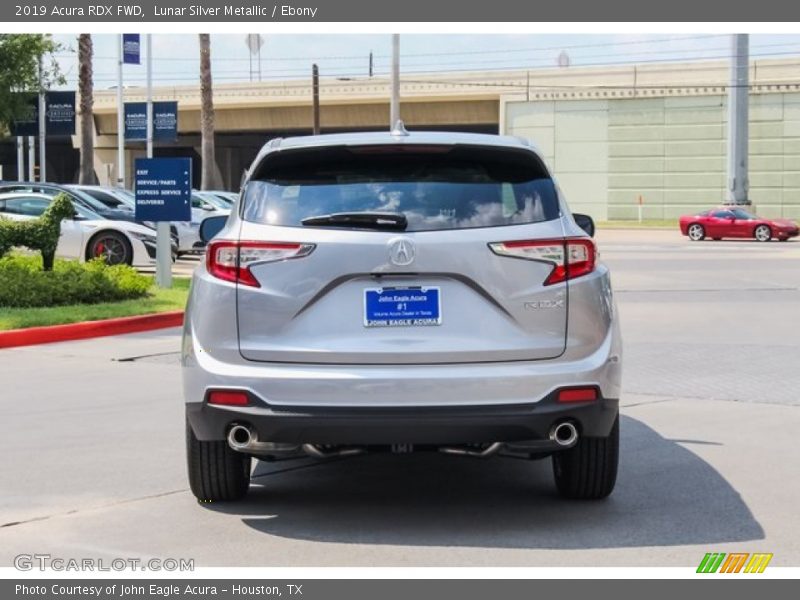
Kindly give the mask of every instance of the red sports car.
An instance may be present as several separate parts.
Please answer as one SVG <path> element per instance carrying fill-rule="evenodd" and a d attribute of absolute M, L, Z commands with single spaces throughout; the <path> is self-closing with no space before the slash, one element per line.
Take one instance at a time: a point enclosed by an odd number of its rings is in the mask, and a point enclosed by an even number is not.
<path fill-rule="evenodd" d="M 796 237 L 800 231 L 796 222 L 785 219 L 767 219 L 756 216 L 738 207 L 724 206 L 718 208 L 704 211 L 694 215 L 685 215 L 680 217 L 679 221 L 681 233 L 688 236 L 692 241 L 699 241 L 709 237 L 715 240 L 726 238 L 752 238 L 762 242 L 769 241 L 774 238 L 784 242 L 792 237 Z"/>

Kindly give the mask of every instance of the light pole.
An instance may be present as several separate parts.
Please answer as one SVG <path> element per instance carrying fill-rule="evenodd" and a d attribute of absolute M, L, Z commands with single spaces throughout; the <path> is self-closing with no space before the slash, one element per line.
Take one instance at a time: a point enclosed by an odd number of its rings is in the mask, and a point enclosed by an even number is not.
<path fill-rule="evenodd" d="M 171 288 L 172 282 L 172 255 L 170 229 L 170 223 L 166 221 L 157 221 L 156 226 L 156 284 L 162 288 Z M 153 66 L 152 35 L 148 33 L 145 38 L 146 50 L 146 152 L 147 158 L 153 158 L 154 130 L 154 121 L 152 91 L 152 70 Z"/>
<path fill-rule="evenodd" d="M 748 178 L 749 102 L 749 34 L 733 34 L 732 39 L 732 54 L 730 68 L 730 79 L 728 91 L 728 134 L 727 163 L 728 201 L 732 204 L 751 204 L 748 198 L 749 182 Z"/>
<path fill-rule="evenodd" d="M 123 75 L 123 62 L 124 58 L 123 41 L 123 34 L 118 34 L 118 40 L 117 91 L 116 95 L 117 107 L 117 169 L 116 186 L 120 188 L 125 188 L 125 165 L 124 142 L 124 120 Z"/>
<path fill-rule="evenodd" d="M 46 177 L 46 112 L 47 108 L 46 103 L 46 97 L 44 88 L 43 65 L 43 57 L 40 55 L 39 60 L 39 143 L 40 168 L 39 177 L 40 182 L 46 182 Z"/>
<path fill-rule="evenodd" d="M 24 162 L 25 157 L 24 154 L 24 136 L 16 136 L 17 162 L 17 178 L 19 182 L 23 182 L 25 178 L 25 174 L 24 171 L 25 167 Z"/>
<path fill-rule="evenodd" d="M 35 182 L 35 165 L 36 161 L 35 146 L 35 136 L 28 136 L 28 181 Z"/>
<path fill-rule="evenodd" d="M 319 93 L 319 70 L 317 64 L 312 64 L 312 103 L 313 135 L 320 135 L 320 116 Z"/>

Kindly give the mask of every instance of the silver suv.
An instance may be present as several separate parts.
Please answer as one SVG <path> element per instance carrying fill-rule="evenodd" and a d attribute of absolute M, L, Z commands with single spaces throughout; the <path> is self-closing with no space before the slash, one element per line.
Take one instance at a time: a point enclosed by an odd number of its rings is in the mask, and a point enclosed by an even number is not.
<path fill-rule="evenodd" d="M 551 456 L 558 492 L 569 498 L 604 498 L 613 490 L 617 471 L 621 346 L 609 272 L 598 260 L 589 217 L 572 215 L 539 153 L 525 140 L 499 136 L 444 133 L 410 133 L 402 129 L 391 132 L 274 139 L 263 148 L 249 170 L 242 193 L 229 218 L 207 218 L 200 234 L 209 239 L 205 263 L 195 271 L 185 319 L 182 362 L 187 421 L 188 470 L 192 492 L 203 502 L 243 498 L 249 487 L 251 460 L 309 455 L 318 459 L 376 451 L 435 451 L 477 457 L 512 455 L 536 459 Z"/>

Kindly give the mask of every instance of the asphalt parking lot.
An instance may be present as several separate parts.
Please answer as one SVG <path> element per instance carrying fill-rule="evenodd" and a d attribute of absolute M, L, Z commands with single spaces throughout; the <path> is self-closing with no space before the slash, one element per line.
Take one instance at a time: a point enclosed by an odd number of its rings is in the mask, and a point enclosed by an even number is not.
<path fill-rule="evenodd" d="M 183 415 L 178 362 L 179 332 L 172 330 L 0 351 L 3 392 L 0 401 L 0 566 L 9 566 L 16 553 L 47 553 L 62 557 L 194 557 L 198 566 L 696 566 L 706 552 L 773 552 L 773 566 L 800 566 L 800 510 L 800 460 L 796 448 L 800 425 L 800 242 L 689 242 L 674 232 L 605 230 L 597 234 L 602 257 L 612 268 L 625 341 L 621 465 L 616 491 L 606 502 L 565 502 L 556 496 L 548 461 L 531 462 L 500 458 L 487 461 L 439 455 L 370 455 L 323 463 L 306 460 L 257 465 L 248 499 L 233 505 L 198 505 L 188 490 L 184 467 Z"/>

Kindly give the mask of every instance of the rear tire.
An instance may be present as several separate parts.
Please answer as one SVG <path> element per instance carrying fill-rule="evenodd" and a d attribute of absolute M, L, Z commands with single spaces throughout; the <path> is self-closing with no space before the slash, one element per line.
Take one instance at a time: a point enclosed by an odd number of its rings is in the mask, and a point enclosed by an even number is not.
<path fill-rule="evenodd" d="M 618 468 L 619 446 L 619 417 L 618 414 L 608 437 L 581 437 L 575 446 L 567 450 L 558 452 L 553 455 L 553 470 L 556 485 L 561 497 L 573 499 L 601 499 L 607 497 L 614 489 Z"/>
<path fill-rule="evenodd" d="M 192 493 L 202 503 L 239 500 L 247 494 L 250 480 L 251 460 L 249 456 L 232 450 L 225 441 L 201 441 L 196 438 L 188 421 L 186 427 L 187 457 L 188 476 Z"/>

